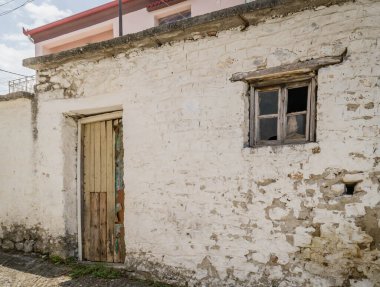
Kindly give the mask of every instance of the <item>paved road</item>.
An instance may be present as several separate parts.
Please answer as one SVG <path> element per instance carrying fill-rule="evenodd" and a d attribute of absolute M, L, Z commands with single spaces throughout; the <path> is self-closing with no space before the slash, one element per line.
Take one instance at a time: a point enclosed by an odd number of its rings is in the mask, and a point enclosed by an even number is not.
<path fill-rule="evenodd" d="M 76 286 L 89 287 L 145 287 L 152 286 L 152 283 L 134 282 L 126 278 L 122 278 L 109 280 L 101 279 L 88 276 L 76 279 L 73 279 L 68 276 L 70 269 L 66 266 L 53 264 L 50 262 L 41 258 L 32 256 L 28 256 L 12 253 L 5 253 L 0 250 L 0 286 L 3 287 L 78 287 Z"/>

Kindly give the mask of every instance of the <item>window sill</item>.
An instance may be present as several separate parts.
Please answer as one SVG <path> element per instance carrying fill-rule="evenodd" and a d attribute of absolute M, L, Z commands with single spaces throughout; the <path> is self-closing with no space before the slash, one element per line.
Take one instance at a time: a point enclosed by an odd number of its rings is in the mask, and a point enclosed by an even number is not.
<path fill-rule="evenodd" d="M 280 144 L 278 143 L 270 145 L 265 145 L 267 144 L 252 146 L 246 145 L 243 147 L 243 151 L 251 151 L 251 152 L 268 149 L 269 148 L 273 150 L 273 151 L 280 152 L 284 149 L 289 148 L 294 149 L 305 148 L 312 148 L 319 147 L 319 142 L 312 142 L 308 141 L 310 142 L 300 142 L 286 143 Z"/>

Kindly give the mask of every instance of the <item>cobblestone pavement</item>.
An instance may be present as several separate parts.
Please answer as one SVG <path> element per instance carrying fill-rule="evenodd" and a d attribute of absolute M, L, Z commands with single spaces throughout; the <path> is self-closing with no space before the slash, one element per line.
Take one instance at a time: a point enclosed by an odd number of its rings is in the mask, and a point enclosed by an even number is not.
<path fill-rule="evenodd" d="M 56 265 L 39 257 L 29 256 L 25 256 L 21 254 L 11 253 L 5 253 L 0 250 L 0 287 L 67 287 L 81 286 L 86 287 L 142 287 L 155 286 L 150 283 L 137 282 L 126 278 L 121 278 L 109 280 L 96 278 L 88 276 L 75 279 L 73 279 L 68 276 L 70 269 L 69 267 L 61 265 Z"/>

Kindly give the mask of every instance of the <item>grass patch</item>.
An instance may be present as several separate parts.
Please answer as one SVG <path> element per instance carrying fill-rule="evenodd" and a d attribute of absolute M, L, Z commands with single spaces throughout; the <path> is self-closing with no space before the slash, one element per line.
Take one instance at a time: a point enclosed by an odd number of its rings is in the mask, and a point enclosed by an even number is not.
<path fill-rule="evenodd" d="M 64 259 L 59 256 L 55 255 L 51 255 L 49 258 L 52 263 L 56 265 L 65 265 L 71 268 L 69 276 L 75 279 L 80 277 L 87 276 L 93 276 L 98 278 L 107 279 L 115 279 L 121 277 L 121 272 L 115 269 L 107 267 L 100 263 L 96 264 L 91 264 L 87 265 L 83 264 L 80 264 L 73 258 Z"/>
<path fill-rule="evenodd" d="M 70 277 L 75 278 L 77 278 L 90 275 L 98 278 L 107 279 L 115 279 L 120 277 L 121 276 L 121 272 L 112 268 L 107 267 L 102 264 L 96 264 L 86 265 L 75 263 L 77 264 L 70 264 L 71 270 L 70 274 L 69 272 Z"/>
<path fill-rule="evenodd" d="M 71 257 L 65 259 L 59 256 L 55 255 L 51 255 L 47 258 L 51 261 L 50 262 L 56 265 L 63 265 L 69 267 L 69 276 L 73 279 L 75 279 L 86 276 L 90 276 L 103 279 L 116 279 L 121 277 L 125 274 L 118 270 L 110 267 L 108 267 L 101 263 L 89 264 L 83 264 L 79 263 L 75 258 Z M 143 280 L 133 279 L 135 281 L 139 281 L 144 282 L 147 286 L 154 287 L 173 287 L 173 285 L 169 285 L 164 283 L 152 281 L 147 281 Z"/>
<path fill-rule="evenodd" d="M 54 255 L 50 255 L 49 258 L 52 263 L 56 265 L 61 265 L 66 264 L 66 260 L 60 257 L 61 256 Z"/>
<path fill-rule="evenodd" d="M 70 257 L 65 259 L 59 256 L 55 255 L 51 255 L 50 254 L 49 259 L 53 264 L 58 265 L 69 265 L 74 264 L 78 261 L 73 257 Z"/>

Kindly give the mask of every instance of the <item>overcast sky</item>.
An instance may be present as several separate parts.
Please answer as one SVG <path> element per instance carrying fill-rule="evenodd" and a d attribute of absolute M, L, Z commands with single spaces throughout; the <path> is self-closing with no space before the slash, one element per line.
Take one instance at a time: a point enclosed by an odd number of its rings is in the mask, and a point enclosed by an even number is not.
<path fill-rule="evenodd" d="M 0 0 L 0 69 L 7 70 L 25 75 L 33 75 L 34 71 L 22 67 L 22 59 L 34 56 L 34 46 L 22 32 L 22 27 L 29 28 L 35 28 L 40 26 L 71 15 L 100 5 L 113 0 L 33 0 Z M 7 81 L 20 77 L 5 73 L 0 71 L 0 95 L 7 93 Z M 2 15 L 4 12 L 12 10 L 24 4 L 27 3 L 26 5 L 6 15 Z"/>

